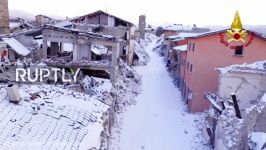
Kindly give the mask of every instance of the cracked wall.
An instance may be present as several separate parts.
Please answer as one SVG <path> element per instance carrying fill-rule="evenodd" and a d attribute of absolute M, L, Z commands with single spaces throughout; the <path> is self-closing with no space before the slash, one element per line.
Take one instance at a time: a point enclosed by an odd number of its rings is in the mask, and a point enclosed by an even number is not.
<path fill-rule="evenodd" d="M 258 102 L 266 91 L 266 75 L 264 74 L 260 74 L 240 72 L 230 72 L 232 73 L 222 74 L 220 76 L 220 80 L 218 94 L 221 97 L 225 99 L 231 99 L 231 93 L 235 93 L 237 98 L 240 109 L 242 110 L 251 106 L 258 103 Z"/>

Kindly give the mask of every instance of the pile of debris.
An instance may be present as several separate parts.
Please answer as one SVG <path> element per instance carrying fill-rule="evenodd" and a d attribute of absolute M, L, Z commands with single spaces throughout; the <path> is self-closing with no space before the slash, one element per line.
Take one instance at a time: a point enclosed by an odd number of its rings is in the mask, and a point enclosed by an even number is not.
<path fill-rule="evenodd" d="M 117 83 L 114 86 L 112 90 L 114 96 L 115 102 L 116 100 L 115 108 L 117 113 L 123 112 L 126 107 L 127 106 L 136 104 L 135 98 L 140 92 L 141 79 L 140 75 L 138 75 L 134 69 L 130 67 L 121 59 L 119 61 L 119 75 Z"/>
<path fill-rule="evenodd" d="M 2 111 L 0 113 L 0 128 L 2 128 L 0 135 L 0 149 L 52 149 L 56 148 L 69 149 L 97 149 L 101 148 L 102 134 L 105 130 L 103 125 L 108 121 L 107 113 L 110 106 L 104 103 L 105 99 L 102 95 L 106 92 L 110 92 L 111 83 L 104 83 L 110 86 L 101 86 L 103 82 L 109 82 L 99 80 L 99 86 L 95 86 L 95 91 L 96 93 L 90 96 L 82 93 L 78 93 L 71 90 L 63 89 L 62 88 L 49 85 L 19 85 L 18 89 L 21 99 L 19 105 L 15 104 L 9 102 L 6 91 L 6 86 L 1 86 L 0 105 Z"/>
<path fill-rule="evenodd" d="M 133 62 L 133 65 L 137 66 L 138 65 L 147 65 L 147 64 L 150 60 L 150 58 L 148 54 L 145 50 L 149 44 L 153 41 L 153 38 L 158 38 L 153 34 L 147 34 L 145 38 L 145 40 L 140 40 L 140 42 L 135 42 L 135 46 L 133 47 L 135 47 L 134 51 L 136 54 L 138 59 Z"/>
<path fill-rule="evenodd" d="M 214 146 L 215 150 L 221 150 L 226 149 L 230 150 L 239 149 L 262 149 L 263 145 L 266 145 L 266 139 L 262 145 L 260 141 L 256 140 L 257 133 L 262 133 L 266 134 L 266 125 L 265 121 L 266 117 L 266 93 L 262 98 L 259 103 L 251 106 L 252 107 L 247 108 L 240 112 L 235 96 L 233 94 L 232 97 L 233 101 L 227 101 L 230 103 L 225 103 L 225 101 L 218 97 L 213 94 L 207 93 L 206 95 L 206 99 L 210 100 L 214 109 L 209 110 L 209 115 L 206 120 L 206 131 L 209 137 L 210 143 Z"/>

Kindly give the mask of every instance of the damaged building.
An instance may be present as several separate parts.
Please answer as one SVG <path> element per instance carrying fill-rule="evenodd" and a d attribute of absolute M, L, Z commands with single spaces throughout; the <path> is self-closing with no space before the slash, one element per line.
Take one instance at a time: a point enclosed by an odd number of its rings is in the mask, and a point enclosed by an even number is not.
<path fill-rule="evenodd" d="M 49 58 L 46 62 L 49 66 L 63 68 L 80 68 L 84 70 L 96 70 L 109 72 L 111 80 L 114 81 L 116 80 L 117 64 L 118 61 L 121 42 L 112 36 L 106 36 L 99 34 L 91 32 L 87 32 L 74 29 L 63 28 L 49 25 L 45 25 L 43 29 L 43 37 L 42 52 L 43 58 Z M 105 59 L 96 60 L 98 59 L 92 59 L 92 45 L 100 45 L 104 46 L 108 48 Z M 70 55 L 63 55 L 63 43 L 69 43 L 73 44 L 73 53 L 70 53 Z M 48 47 L 48 42 L 50 42 L 50 47 Z M 107 55 L 109 51 L 112 55 Z"/>
<path fill-rule="evenodd" d="M 71 19 L 68 21 L 72 23 L 71 27 L 73 28 L 90 30 L 96 33 L 113 36 L 125 42 L 121 47 L 122 51 L 120 52 L 123 59 L 130 65 L 132 65 L 134 53 L 134 49 L 135 35 L 136 26 L 132 23 L 131 23 L 113 15 L 107 13 L 103 11 L 100 10 L 95 12 Z M 68 26 L 69 26 L 66 21 L 63 25 Z"/>
<path fill-rule="evenodd" d="M 220 76 L 219 89 L 217 95 L 209 93 L 205 93 L 205 97 L 212 105 L 206 120 L 206 125 L 204 129 L 205 136 L 210 142 L 214 146 L 215 150 L 227 150 L 241 149 L 245 150 L 252 149 L 262 149 L 266 147 L 266 140 L 262 140 L 266 138 L 266 126 L 265 122 L 266 116 L 266 87 L 265 89 L 266 81 L 266 61 L 261 61 L 250 64 L 234 65 L 218 69 L 220 72 Z"/>
<path fill-rule="evenodd" d="M 19 59 L 23 60 L 25 58 L 38 59 L 33 56 L 39 48 L 37 43 L 35 42 L 33 38 L 29 37 L 25 37 L 24 35 L 17 35 L 19 36 L 4 37 L 0 38 L 0 44 L 2 45 L 0 49 L 1 51 L 1 59 L 6 62 L 13 62 Z"/>
<path fill-rule="evenodd" d="M 105 78 L 109 78 L 113 81 L 115 81 L 116 75 L 118 58 L 121 58 L 130 65 L 132 65 L 133 61 L 138 56 L 134 53 L 135 39 L 134 33 L 135 35 L 136 25 L 117 17 L 101 11 L 97 11 L 86 15 L 65 20 L 60 22 L 44 15 L 37 15 L 35 18 L 37 27 L 33 26 L 25 21 L 18 18 L 12 20 L 12 34 L 1 37 L 2 52 L 3 56 L 7 50 L 9 50 L 8 57 L 10 62 L 19 59 L 30 58 L 34 61 L 44 60 L 50 67 L 73 68 L 81 68 L 88 75 L 96 76 Z"/>
<path fill-rule="evenodd" d="M 34 29 L 38 28 L 34 26 L 34 25 L 27 21 L 21 18 L 18 17 L 14 18 L 15 17 L 11 18 L 10 17 L 9 22 L 10 32 L 12 33 L 16 33 L 25 31 L 33 29 Z"/>

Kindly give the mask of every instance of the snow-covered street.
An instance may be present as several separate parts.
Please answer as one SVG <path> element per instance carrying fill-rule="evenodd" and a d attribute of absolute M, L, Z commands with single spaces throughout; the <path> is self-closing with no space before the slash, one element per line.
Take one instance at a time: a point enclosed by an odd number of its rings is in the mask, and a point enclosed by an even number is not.
<path fill-rule="evenodd" d="M 163 62 L 162 58 L 152 51 L 153 50 L 156 40 L 155 38 L 152 43 L 148 45 L 146 50 L 150 56 L 150 61 L 147 66 L 137 67 L 136 69 L 139 74 L 142 75 L 142 91 L 140 95 L 138 95 L 136 99 L 137 103 L 135 106 L 131 106 L 124 113 L 120 114 L 120 118 L 122 118 L 120 136 L 119 146 L 121 150 L 172 150 L 209 149 L 202 144 L 202 135 L 200 130 L 202 122 L 203 116 L 202 114 L 189 114 L 186 110 L 185 105 L 182 100 L 180 91 L 174 85 L 171 78 L 168 73 Z"/>

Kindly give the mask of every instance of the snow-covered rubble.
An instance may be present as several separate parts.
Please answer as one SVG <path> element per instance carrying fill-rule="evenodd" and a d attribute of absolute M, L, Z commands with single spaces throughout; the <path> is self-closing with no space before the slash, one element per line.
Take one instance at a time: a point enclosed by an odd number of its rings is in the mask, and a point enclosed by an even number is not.
<path fill-rule="evenodd" d="M 254 132 L 249 135 L 250 137 L 250 139 L 251 143 L 250 141 L 250 146 L 254 147 L 253 148 L 253 150 L 265 150 L 266 148 L 266 133 L 260 132 Z"/>
<path fill-rule="evenodd" d="M 0 86 L 0 106 L 1 110 L 0 115 L 0 130 L 1 128 L 0 137 L 0 149 L 3 150 L 7 149 L 11 150 L 16 149 L 77 149 L 89 149 L 94 148 L 98 149 L 101 145 L 102 140 L 101 135 L 104 129 L 103 126 L 104 121 L 103 117 L 110 106 L 104 101 L 111 98 L 104 92 L 110 92 L 111 88 L 111 84 L 109 80 L 96 79 L 98 86 L 95 86 L 93 95 L 88 95 L 70 90 L 50 85 L 19 85 L 19 93 L 23 100 L 17 105 L 9 102 L 6 93 L 6 86 Z"/>
<path fill-rule="evenodd" d="M 151 45 L 151 43 L 154 39 L 158 39 L 157 38 L 154 34 L 147 33 L 145 39 L 146 40 L 142 40 L 142 38 L 139 43 L 136 40 L 135 45 L 135 49 L 134 51 L 138 57 L 138 60 L 132 63 L 135 65 L 147 65 L 147 64 L 150 60 L 149 56 L 147 52 L 145 50 L 150 43 Z"/>
<path fill-rule="evenodd" d="M 237 118 L 236 115 L 234 108 L 231 106 L 227 106 L 226 104 L 226 108 L 222 113 L 217 119 L 217 125 L 215 128 L 215 149 L 218 150 L 228 149 L 232 150 L 239 149 L 260 149 L 266 144 L 264 139 L 258 139 L 258 135 L 259 136 L 256 132 L 266 133 L 266 125 L 265 121 L 266 115 L 266 103 L 264 100 L 266 93 L 262 99 L 261 99 L 260 103 L 257 104 L 245 109 L 246 110 L 242 112 L 242 119 Z"/>
<path fill-rule="evenodd" d="M 112 90 L 113 94 L 114 94 L 116 95 L 115 99 L 117 99 L 116 102 L 116 109 L 118 113 L 122 112 L 128 106 L 136 103 L 135 98 L 140 92 L 141 77 L 136 72 L 133 68 L 128 66 L 121 58 L 119 61 L 119 68 L 120 68 L 118 80 L 116 84 Z"/>
<path fill-rule="evenodd" d="M 108 49 L 106 47 L 99 45 L 92 45 L 91 49 L 93 53 L 97 54 L 95 55 L 100 55 L 107 54 L 108 53 Z M 110 52 L 111 54 L 111 51 Z"/>

